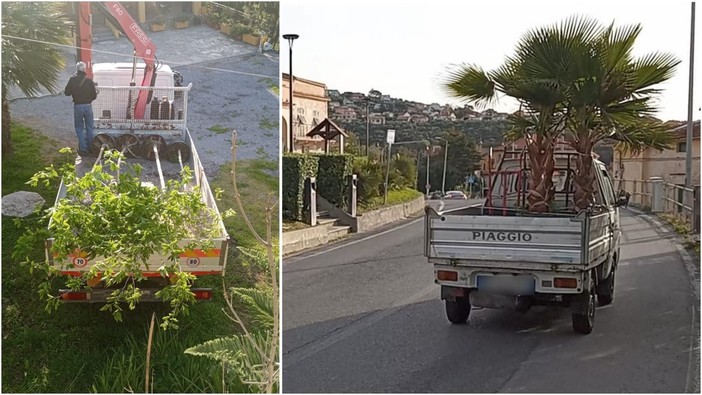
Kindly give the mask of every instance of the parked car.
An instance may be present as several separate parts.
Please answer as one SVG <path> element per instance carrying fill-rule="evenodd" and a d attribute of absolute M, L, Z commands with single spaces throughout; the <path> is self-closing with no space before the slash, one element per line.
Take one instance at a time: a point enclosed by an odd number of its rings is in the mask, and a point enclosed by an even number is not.
<path fill-rule="evenodd" d="M 445 196 L 444 198 L 446 199 L 459 200 L 467 200 L 467 196 L 463 192 L 459 191 L 448 191 Z"/>
<path fill-rule="evenodd" d="M 435 191 L 430 194 L 430 198 L 431 200 L 435 200 L 442 199 L 443 197 L 443 195 L 441 191 Z"/>

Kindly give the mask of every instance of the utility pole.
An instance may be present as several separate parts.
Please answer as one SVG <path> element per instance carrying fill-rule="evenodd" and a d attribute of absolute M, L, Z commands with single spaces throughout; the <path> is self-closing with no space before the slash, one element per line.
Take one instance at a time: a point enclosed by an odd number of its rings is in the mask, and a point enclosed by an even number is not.
<path fill-rule="evenodd" d="M 690 56 L 689 81 L 688 108 L 686 146 L 686 169 L 685 188 L 692 188 L 692 154 L 693 144 L 692 140 L 693 134 L 693 107 L 694 57 L 694 44 L 695 22 L 695 2 L 691 2 L 691 15 Z"/>

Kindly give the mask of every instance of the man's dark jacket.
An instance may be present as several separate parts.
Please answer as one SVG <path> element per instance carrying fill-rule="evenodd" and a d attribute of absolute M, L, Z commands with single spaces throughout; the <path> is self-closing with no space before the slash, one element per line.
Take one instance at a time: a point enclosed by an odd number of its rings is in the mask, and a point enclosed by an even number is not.
<path fill-rule="evenodd" d="M 98 96 L 93 81 L 86 76 L 85 72 L 78 71 L 76 75 L 72 76 L 69 80 L 65 88 L 64 92 L 66 96 L 72 96 L 74 104 L 90 104 Z"/>

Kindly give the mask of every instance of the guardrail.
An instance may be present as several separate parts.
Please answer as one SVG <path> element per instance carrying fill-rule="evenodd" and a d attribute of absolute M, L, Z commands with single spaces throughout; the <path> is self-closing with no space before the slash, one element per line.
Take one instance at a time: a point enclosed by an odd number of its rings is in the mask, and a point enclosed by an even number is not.
<path fill-rule="evenodd" d="M 693 231 L 700 232 L 700 186 L 695 186 L 690 188 L 666 182 L 659 178 L 653 178 L 650 180 L 633 180 L 619 179 L 614 181 L 619 191 L 627 191 L 630 195 L 630 199 L 629 203 L 639 206 L 646 210 L 650 210 L 655 213 L 664 213 L 674 215 L 682 218 L 691 225 Z"/>

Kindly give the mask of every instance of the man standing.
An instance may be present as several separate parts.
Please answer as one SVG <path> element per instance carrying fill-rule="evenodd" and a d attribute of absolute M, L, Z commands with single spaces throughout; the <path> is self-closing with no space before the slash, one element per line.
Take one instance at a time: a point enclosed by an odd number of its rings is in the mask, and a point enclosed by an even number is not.
<path fill-rule="evenodd" d="M 93 138 L 94 121 L 91 102 L 97 98 L 97 92 L 94 83 L 85 73 L 86 64 L 81 61 L 76 64 L 77 73 L 70 78 L 65 88 L 64 92 L 66 96 L 72 96 L 74 104 L 74 122 L 79 144 L 79 155 L 84 156 L 88 155 Z"/>

